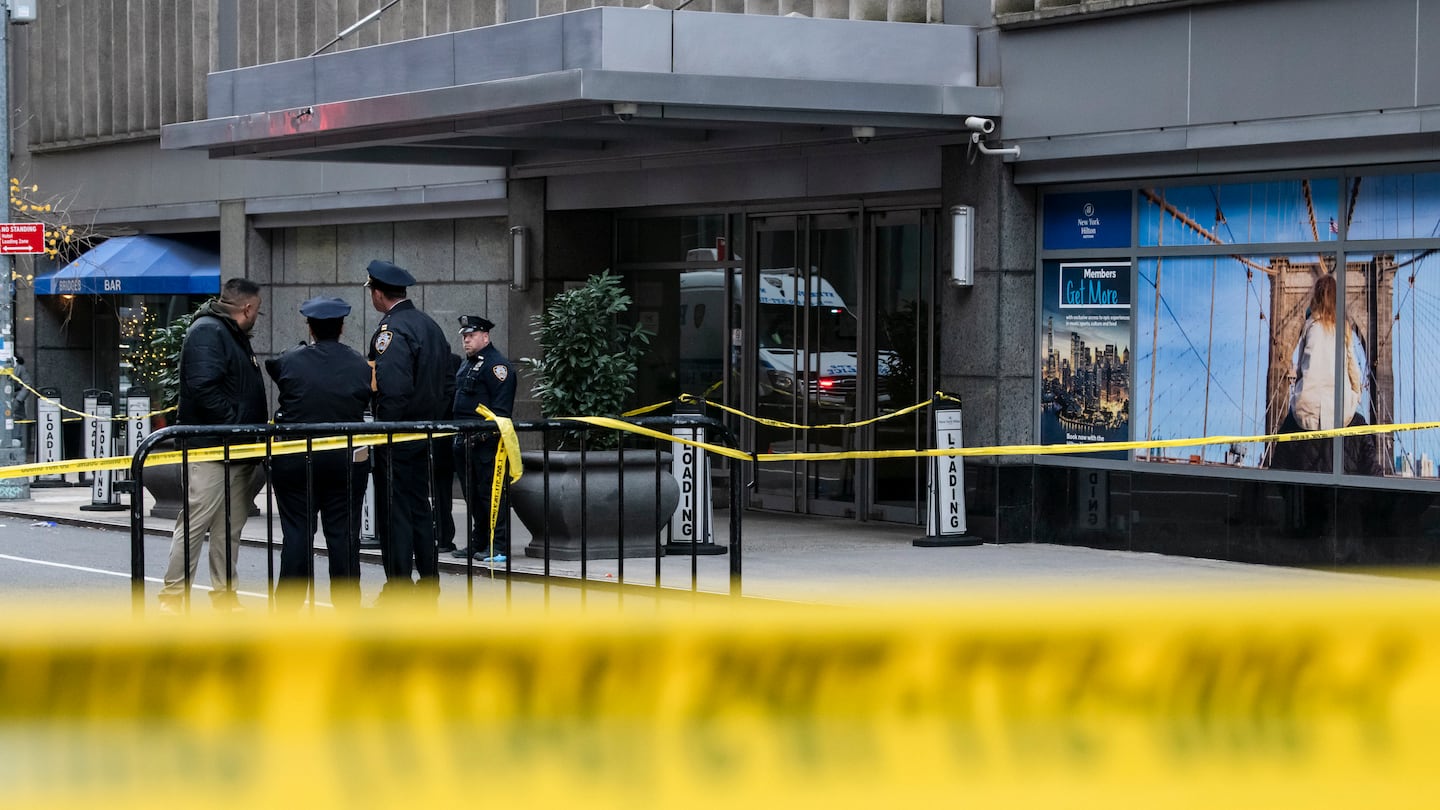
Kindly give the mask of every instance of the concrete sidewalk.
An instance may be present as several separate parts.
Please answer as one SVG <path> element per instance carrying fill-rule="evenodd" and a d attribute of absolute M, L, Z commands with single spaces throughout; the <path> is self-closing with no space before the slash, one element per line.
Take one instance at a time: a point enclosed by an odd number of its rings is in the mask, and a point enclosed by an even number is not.
<path fill-rule="evenodd" d="M 1227 562 L 1213 560 L 1033 543 L 921 549 L 911 543 L 921 532 L 915 527 L 746 511 L 742 517 L 742 592 L 743 596 L 806 603 L 856 605 L 986 589 L 1053 592 L 1058 589 L 1091 590 L 1110 587 L 1156 587 L 1168 592 L 1222 588 L 1269 589 L 1292 587 L 1433 587 L 1429 581 Z M 718 594 L 729 593 L 730 553 L 710 556 L 671 555 L 655 558 L 616 559 L 591 560 L 583 567 L 588 581 L 662 587 Z M 36 521 L 50 521 L 128 532 L 130 523 L 129 495 L 122 495 L 123 511 L 87 511 L 91 493 L 87 487 L 35 488 L 29 501 L 0 501 L 0 514 Z M 523 555 L 531 537 L 517 518 L 512 520 L 513 543 L 509 569 L 516 578 L 527 579 L 544 574 L 544 561 Z M 277 556 L 280 543 L 279 520 L 252 516 L 242 535 L 244 543 L 263 546 L 272 537 Z M 550 575 L 578 580 L 582 574 L 580 561 L 551 561 Z M 145 517 L 148 534 L 170 536 L 174 521 Z M 728 538 L 727 516 L 722 510 L 715 515 L 717 544 L 725 546 Z M 466 562 L 441 554 L 442 570 L 464 572 Z M 465 526 L 463 501 L 455 514 L 457 526 Z M 489 566 L 476 564 L 477 576 L 490 576 Z M 378 561 L 378 549 L 362 552 Z M 255 501 L 264 507 L 264 492 Z"/>

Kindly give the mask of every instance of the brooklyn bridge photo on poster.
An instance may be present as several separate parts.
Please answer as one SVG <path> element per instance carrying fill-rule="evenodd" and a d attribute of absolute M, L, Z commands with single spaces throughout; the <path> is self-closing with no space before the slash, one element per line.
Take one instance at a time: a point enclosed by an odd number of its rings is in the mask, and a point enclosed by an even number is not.
<path fill-rule="evenodd" d="M 1328 345 L 1306 374 L 1325 389 L 1327 423 L 1320 428 L 1435 419 L 1423 390 L 1435 378 L 1435 353 L 1425 350 L 1440 341 L 1440 324 L 1434 305 L 1440 295 L 1440 267 L 1434 250 L 1375 250 L 1341 253 L 1339 240 L 1411 236 L 1395 223 L 1399 217 L 1429 218 L 1430 228 L 1417 221 L 1414 236 L 1432 236 L 1440 226 L 1440 194 L 1423 193 L 1418 183 L 1397 190 L 1395 181 L 1353 178 L 1336 179 L 1139 190 L 1141 253 L 1148 247 L 1249 244 L 1247 252 L 1141 257 L 1136 266 L 1135 436 L 1136 440 L 1281 433 L 1301 429 L 1293 416 L 1302 332 L 1328 335 Z M 1137 451 L 1137 459 L 1161 462 L 1331 471 L 1332 443 L 1323 439 L 1317 443 L 1239 443 Z M 1437 437 L 1430 431 L 1346 438 L 1338 451 L 1346 473 L 1434 477 Z M 1335 299 L 1342 327 L 1316 333 L 1310 325 L 1325 319 L 1317 308 L 1317 281 L 1328 276 L 1343 293 Z M 1316 250 L 1267 253 L 1252 246 L 1267 243 L 1311 243 Z M 1307 464 L 1295 464 L 1292 448 L 1316 444 Z M 1395 201 L 1402 192 L 1413 200 Z"/>

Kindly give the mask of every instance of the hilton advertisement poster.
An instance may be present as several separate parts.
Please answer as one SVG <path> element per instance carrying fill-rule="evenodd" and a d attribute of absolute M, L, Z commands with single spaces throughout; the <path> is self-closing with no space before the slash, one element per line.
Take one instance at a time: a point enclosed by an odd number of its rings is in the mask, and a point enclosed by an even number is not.
<path fill-rule="evenodd" d="M 1043 268 L 1040 357 L 1041 389 L 1040 440 L 1045 444 L 1081 444 L 1130 440 L 1130 410 L 1132 290 L 1131 263 L 1127 260 L 1045 261 Z M 1090 457 L 1125 459 L 1130 455 L 1125 451 L 1098 453 Z"/>

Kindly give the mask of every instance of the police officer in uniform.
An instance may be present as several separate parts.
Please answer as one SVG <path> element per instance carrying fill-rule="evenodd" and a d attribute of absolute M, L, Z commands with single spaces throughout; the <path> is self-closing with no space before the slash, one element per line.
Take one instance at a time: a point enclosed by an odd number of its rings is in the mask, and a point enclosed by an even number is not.
<path fill-rule="evenodd" d="M 492 548 L 490 526 L 495 458 L 500 446 L 497 432 L 457 435 L 454 443 L 455 471 L 461 478 L 473 525 L 468 549 L 458 549 L 451 555 L 462 558 L 469 555 L 488 563 L 504 564 L 510 551 L 508 483 L 502 480 Z M 490 341 L 490 331 L 495 324 L 482 316 L 468 315 L 458 318 L 466 359 L 457 372 L 453 416 L 457 421 L 482 419 L 476 412 L 476 405 L 484 405 L 497 416 L 512 416 L 516 387 L 516 377 L 508 360 Z"/>
<path fill-rule="evenodd" d="M 455 551 L 456 526 L 453 515 L 453 487 L 455 479 L 453 464 L 453 437 L 441 435 L 432 441 L 431 472 L 434 483 L 433 502 L 437 532 L 437 551 L 441 554 Z M 455 374 L 447 373 L 446 378 L 445 400 L 453 403 L 455 391 Z M 453 351 L 449 354 L 448 369 L 456 369 L 465 361 Z"/>
<path fill-rule="evenodd" d="M 383 317 L 370 341 L 369 358 L 374 368 L 374 417 L 379 422 L 443 420 L 447 416 L 450 403 L 445 399 L 450 352 L 444 331 L 406 297 L 406 290 L 416 282 L 408 271 L 389 262 L 376 259 L 367 268 L 372 305 Z M 412 594 L 418 583 L 420 595 L 427 600 L 439 599 L 438 558 L 430 494 L 429 441 L 415 441 L 377 447 L 373 471 L 377 530 L 387 579 L 382 598 Z M 412 580 L 412 572 L 418 569 L 419 583 Z"/>
<path fill-rule="evenodd" d="M 369 468 L 367 449 L 341 449 L 314 452 L 308 477 L 305 454 L 276 455 L 271 462 L 272 481 L 280 517 L 283 539 L 277 600 L 282 608 L 298 607 L 313 576 L 313 537 L 317 511 L 321 519 L 328 553 L 332 603 L 341 608 L 359 607 L 361 511 Z M 361 422 L 371 399 L 370 366 L 355 350 L 339 342 L 351 305 L 340 298 L 315 297 L 304 302 L 298 310 L 306 318 L 311 340 L 266 361 L 264 368 L 277 385 L 278 407 L 274 419 L 277 424 L 332 422 Z"/>

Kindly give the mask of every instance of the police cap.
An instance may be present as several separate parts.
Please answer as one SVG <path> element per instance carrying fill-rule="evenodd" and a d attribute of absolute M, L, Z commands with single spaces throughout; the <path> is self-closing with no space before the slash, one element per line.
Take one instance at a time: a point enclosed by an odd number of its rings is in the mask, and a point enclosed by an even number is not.
<path fill-rule="evenodd" d="M 405 269 L 390 262 L 376 259 L 367 266 L 367 272 L 370 278 L 390 287 L 405 288 L 415 284 L 415 278 Z"/>
<path fill-rule="evenodd" d="M 463 335 L 478 331 L 488 332 L 494 327 L 494 323 L 482 316 L 474 315 L 465 315 L 458 318 L 460 326 L 459 332 Z"/>
<path fill-rule="evenodd" d="M 307 318 L 320 320 L 327 319 L 337 319 L 346 317 L 351 312 L 351 305 L 342 299 L 335 297 L 321 297 L 313 297 L 301 304 L 299 310 L 301 314 Z"/>

